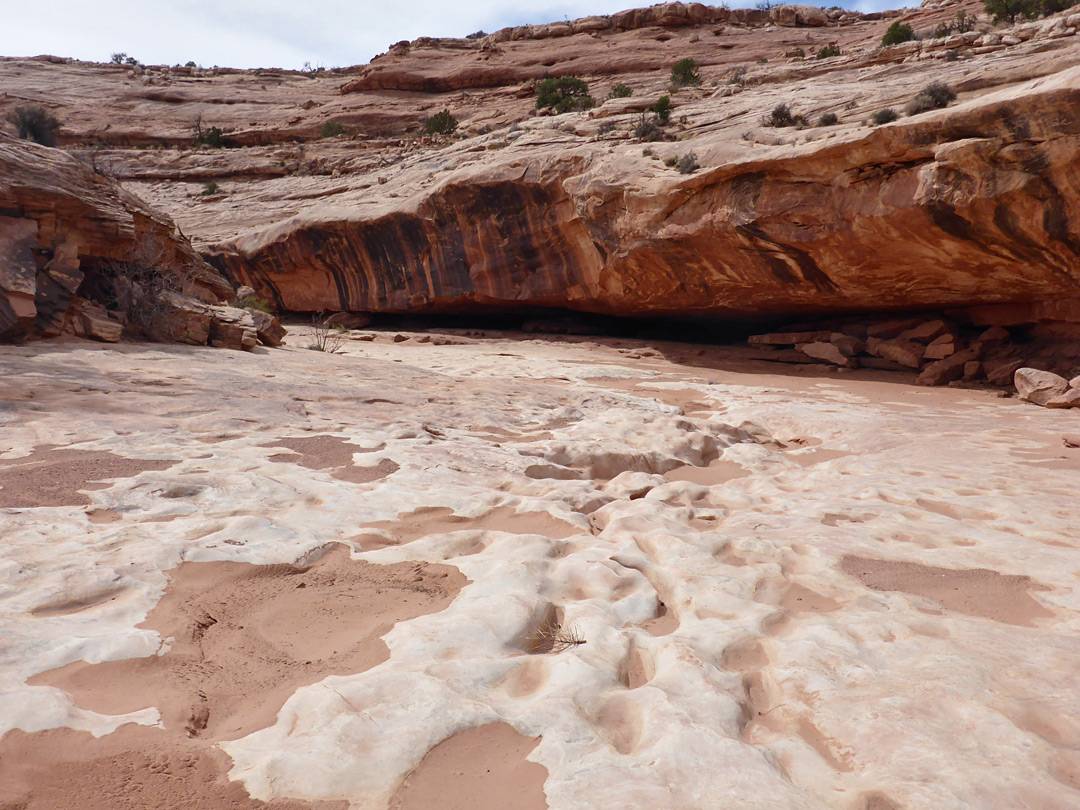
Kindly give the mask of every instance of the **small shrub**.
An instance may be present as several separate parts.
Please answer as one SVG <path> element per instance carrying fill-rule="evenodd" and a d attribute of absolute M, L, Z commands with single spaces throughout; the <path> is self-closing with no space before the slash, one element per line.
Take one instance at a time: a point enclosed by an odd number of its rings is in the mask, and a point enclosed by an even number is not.
<path fill-rule="evenodd" d="M 804 126 L 806 121 L 804 116 L 793 113 L 787 103 L 781 103 L 776 105 L 769 115 L 764 118 L 762 122 L 763 126 L 778 128 L 797 126 Z"/>
<path fill-rule="evenodd" d="M 228 302 L 230 306 L 241 309 L 254 309 L 264 312 L 268 314 L 272 314 L 269 302 L 267 299 L 256 296 L 245 296 L 241 297 L 235 297 Z"/>
<path fill-rule="evenodd" d="M 669 96 L 665 95 L 660 97 L 656 103 L 651 107 L 651 111 L 656 114 L 658 120 L 660 125 L 665 125 L 669 122 L 672 109 L 672 105 Z"/>
<path fill-rule="evenodd" d="M 459 123 L 457 119 L 452 115 L 447 108 L 442 111 L 437 113 L 425 122 L 424 128 L 427 133 L 433 135 L 437 134 L 446 135 L 452 134 L 458 127 Z"/>
<path fill-rule="evenodd" d="M 341 351 L 344 338 L 340 331 L 335 331 L 327 319 L 313 316 L 313 325 L 312 340 L 304 347 L 310 350 L 333 354 Z"/>
<path fill-rule="evenodd" d="M 974 30 L 977 22 L 977 17 L 974 15 L 968 15 L 966 11 L 961 10 L 957 12 L 956 21 L 953 27 L 957 33 L 966 33 Z"/>
<path fill-rule="evenodd" d="M 135 58 L 129 56 L 125 58 L 124 63 L 125 65 L 134 67 L 139 65 L 139 61 Z"/>
<path fill-rule="evenodd" d="M 590 109 L 595 105 L 595 101 L 588 93 L 588 84 L 581 79 L 571 76 L 565 76 L 558 78 L 546 78 L 537 85 L 537 109 L 552 108 L 557 114 L 561 114 L 573 111 Z"/>
<path fill-rule="evenodd" d="M 892 108 L 885 108 L 874 113 L 871 117 L 872 122 L 876 125 L 881 125 L 895 121 L 899 118 L 899 114 Z"/>
<path fill-rule="evenodd" d="M 905 108 L 906 115 L 910 116 L 931 110 L 947 107 L 956 97 L 955 91 L 948 85 L 942 82 L 934 82 L 923 89 L 908 104 Z"/>
<path fill-rule="evenodd" d="M 671 167 L 675 167 L 678 161 L 678 156 L 674 155 L 669 155 L 664 161 L 665 166 Z"/>
<path fill-rule="evenodd" d="M 58 132 L 62 125 L 58 118 L 52 115 L 41 105 L 30 104 L 16 107 L 14 111 L 7 116 L 7 121 L 14 126 L 20 139 L 32 140 L 39 144 L 52 147 L 56 145 Z"/>
<path fill-rule="evenodd" d="M 608 121 L 601 124 L 598 128 L 598 133 L 602 135 L 607 134 L 615 130 L 617 125 L 612 121 Z"/>
<path fill-rule="evenodd" d="M 805 50 L 801 48 L 796 48 L 789 52 L 788 56 L 795 58 L 805 58 L 806 54 Z"/>
<path fill-rule="evenodd" d="M 936 28 L 935 27 L 930 35 L 930 39 L 942 39 L 948 37 L 952 32 L 952 26 L 941 22 Z"/>
<path fill-rule="evenodd" d="M 335 120 L 329 120 L 324 123 L 320 130 L 320 138 L 326 138 L 335 137 L 343 134 L 345 130 L 344 126 L 339 122 Z"/>
<path fill-rule="evenodd" d="M 729 78 L 729 83 L 734 84 L 741 84 L 748 72 L 748 68 L 745 66 L 739 66 L 733 70 Z"/>
<path fill-rule="evenodd" d="M 959 60 L 960 56 L 960 52 L 955 49 L 951 49 L 946 52 L 944 58 L 946 62 L 954 62 Z"/>
<path fill-rule="evenodd" d="M 465 39 L 474 40 L 483 38 L 487 36 L 486 32 L 482 30 L 477 31 L 467 35 Z"/>
<path fill-rule="evenodd" d="M 766 57 L 762 57 L 758 60 L 758 64 L 767 64 L 768 62 L 768 58 Z"/>
<path fill-rule="evenodd" d="M 195 68 L 197 64 L 193 61 L 188 61 L 185 65 L 186 68 Z"/>
<path fill-rule="evenodd" d="M 633 93 L 632 89 L 628 86 L 624 84 L 616 84 L 610 88 L 607 98 L 611 99 L 631 97 Z"/>
<path fill-rule="evenodd" d="M 694 59 L 690 58 L 685 58 L 678 61 L 671 69 L 671 83 L 675 86 L 680 87 L 694 85 L 699 85 L 703 82 Z"/>
<path fill-rule="evenodd" d="M 112 53 L 110 58 L 111 64 L 122 65 L 129 55 L 123 52 Z"/>
<path fill-rule="evenodd" d="M 695 172 L 699 167 L 696 156 L 693 152 L 689 152 L 678 159 L 675 166 L 678 172 L 682 174 L 687 174 Z"/>
<path fill-rule="evenodd" d="M 203 193 L 204 196 L 210 196 L 218 193 L 219 187 L 217 183 L 212 181 L 205 185 Z"/>
<path fill-rule="evenodd" d="M 818 126 L 824 127 L 836 125 L 838 122 L 838 117 L 835 113 L 829 112 L 821 115 L 818 121 Z"/>
<path fill-rule="evenodd" d="M 194 127 L 194 136 L 193 141 L 196 146 L 200 146 L 204 145 L 213 148 L 222 148 L 226 146 L 226 140 L 223 132 L 220 128 L 213 126 L 204 130 L 201 125 L 201 117 L 196 119 Z"/>
<path fill-rule="evenodd" d="M 647 120 L 643 114 L 641 119 L 634 129 L 634 137 L 643 142 L 652 142 L 664 140 L 665 134 L 661 127 L 653 120 Z"/>
<path fill-rule="evenodd" d="M 816 57 L 818 59 L 822 59 L 839 56 L 841 55 L 841 49 L 835 44 L 829 44 L 820 49 Z"/>
<path fill-rule="evenodd" d="M 891 24 L 882 38 L 882 45 L 887 47 L 914 40 L 916 37 L 912 28 L 909 24 L 897 22 Z"/>

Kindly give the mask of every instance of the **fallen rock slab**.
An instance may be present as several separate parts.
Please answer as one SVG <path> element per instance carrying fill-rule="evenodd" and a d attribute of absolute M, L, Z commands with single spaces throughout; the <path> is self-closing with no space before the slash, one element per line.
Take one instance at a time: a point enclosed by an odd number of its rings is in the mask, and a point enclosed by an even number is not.
<path fill-rule="evenodd" d="M 844 353 L 838 346 L 831 342 L 819 341 L 813 343 L 798 345 L 796 349 L 810 357 L 832 364 L 845 367 L 854 367 L 858 363 L 849 355 Z"/>
<path fill-rule="evenodd" d="M 904 341 L 897 339 L 887 340 L 871 337 L 866 342 L 866 351 L 873 355 L 912 369 L 918 369 L 922 363 L 926 347 L 913 341 Z"/>
<path fill-rule="evenodd" d="M 918 385 L 931 386 L 941 386 L 960 379 L 965 376 L 967 364 L 978 361 L 978 353 L 976 349 L 968 348 L 941 360 L 933 362 L 925 366 L 915 381 Z"/>
<path fill-rule="evenodd" d="M 246 308 L 245 310 L 251 317 L 254 323 L 258 340 L 265 345 L 273 347 L 280 346 L 283 339 L 288 332 L 281 324 L 277 317 L 258 309 Z"/>

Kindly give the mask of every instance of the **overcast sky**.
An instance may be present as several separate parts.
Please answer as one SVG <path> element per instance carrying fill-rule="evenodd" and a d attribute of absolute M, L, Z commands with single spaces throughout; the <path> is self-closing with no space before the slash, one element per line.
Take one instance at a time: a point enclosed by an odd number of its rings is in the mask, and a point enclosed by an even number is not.
<path fill-rule="evenodd" d="M 0 0 L 0 54 L 10 56 L 49 54 L 106 62 L 113 52 L 125 52 L 147 64 L 183 64 L 191 60 L 204 66 L 301 68 L 306 61 L 313 66 L 343 67 L 366 62 L 396 41 L 424 36 L 463 36 L 478 30 L 493 31 L 509 25 L 534 24 L 617 11 L 650 4 L 648 0 L 583 0 L 576 2 L 520 4 L 507 0 L 316 0 L 139 0 Z M 839 5 L 866 11 L 903 6 L 902 0 L 838 0 Z M 731 5 L 753 5 L 749 0 Z"/>

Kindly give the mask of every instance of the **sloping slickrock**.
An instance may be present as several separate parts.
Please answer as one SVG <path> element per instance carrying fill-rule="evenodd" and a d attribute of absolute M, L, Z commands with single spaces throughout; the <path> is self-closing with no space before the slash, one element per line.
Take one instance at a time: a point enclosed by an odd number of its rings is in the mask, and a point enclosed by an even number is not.
<path fill-rule="evenodd" d="M 172 220 L 152 209 L 113 180 L 104 177 L 62 151 L 0 135 L 0 283 L 0 340 L 24 339 L 34 331 L 44 334 L 58 334 L 63 324 L 64 315 L 79 289 L 96 287 L 96 279 L 149 247 L 177 274 L 177 285 L 185 294 L 213 303 L 230 294 L 231 286 L 206 263 L 177 232 Z"/>
<path fill-rule="evenodd" d="M 1080 118 L 1080 67 L 1043 79 L 993 92 L 960 105 L 839 139 L 749 151 L 703 137 L 693 145 L 705 169 L 686 176 L 658 168 L 636 144 L 614 149 L 579 141 L 529 151 L 495 152 L 485 161 L 451 172 L 425 190 L 402 183 L 402 193 L 357 206 L 311 208 L 266 230 L 242 236 L 220 248 L 211 260 L 228 275 L 291 310 L 454 311 L 536 305 L 624 315 L 694 314 L 757 317 L 809 312 L 955 307 L 1080 297 Z"/>

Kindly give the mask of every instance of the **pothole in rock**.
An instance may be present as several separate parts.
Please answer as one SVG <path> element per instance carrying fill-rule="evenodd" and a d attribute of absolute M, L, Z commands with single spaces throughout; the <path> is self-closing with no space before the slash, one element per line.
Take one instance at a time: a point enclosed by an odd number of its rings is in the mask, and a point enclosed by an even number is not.
<path fill-rule="evenodd" d="M 184 563 L 173 571 L 164 596 L 140 626 L 160 633 L 170 646 L 163 655 L 93 664 L 78 662 L 32 677 L 29 684 L 53 686 L 70 693 L 77 706 L 105 714 L 120 714 L 157 706 L 166 730 L 173 736 L 196 736 L 216 740 L 235 739 L 272 724 L 283 703 L 299 688 L 329 676 L 359 673 L 387 660 L 389 652 L 381 637 L 397 623 L 444 609 L 468 580 L 454 567 L 408 563 L 380 565 L 350 560 L 345 546 L 332 547 L 312 565 L 258 565 L 232 562 Z"/>
<path fill-rule="evenodd" d="M 390 803 L 390 810 L 499 810 L 545 810 L 548 806 L 544 790 L 547 770 L 544 766 L 528 761 L 527 757 L 540 740 L 523 736 L 506 723 L 494 723 L 458 732 L 431 749 L 416 768 L 405 778 Z"/>
<path fill-rule="evenodd" d="M 61 448 L 50 445 L 38 446 L 28 457 L 11 460 L 0 460 L 0 508 L 26 508 L 88 505 L 91 500 L 79 490 L 107 489 L 111 484 L 102 482 L 112 479 L 133 477 L 144 471 L 159 471 L 167 469 L 178 463 L 174 460 L 152 460 L 128 458 L 104 451 Z"/>
<path fill-rule="evenodd" d="M 276 439 L 262 447 L 284 447 L 292 452 L 276 454 L 270 457 L 271 462 L 292 463 L 316 470 L 330 469 L 332 477 L 352 483 L 370 483 L 387 477 L 401 469 L 397 463 L 389 459 L 383 459 L 373 466 L 358 466 L 353 463 L 353 453 L 377 452 L 383 448 L 363 448 L 348 442 L 343 438 L 327 434 L 313 436 Z"/>
<path fill-rule="evenodd" d="M 926 566 L 912 562 L 883 560 L 847 555 L 841 559 L 841 570 L 875 591 L 899 591 L 936 601 L 948 610 L 1020 626 L 1034 626 L 1034 619 L 1054 617 L 1054 613 L 1043 606 L 1031 596 L 1030 591 L 1045 591 L 1050 589 L 1026 576 L 1006 575 L 987 569 L 954 569 Z"/>

